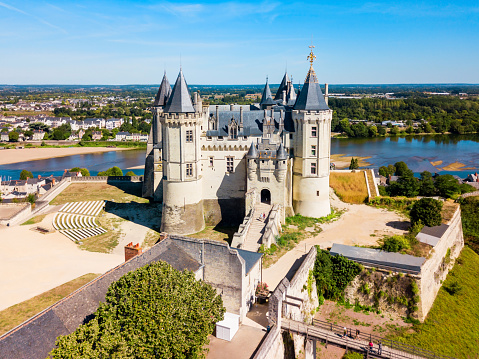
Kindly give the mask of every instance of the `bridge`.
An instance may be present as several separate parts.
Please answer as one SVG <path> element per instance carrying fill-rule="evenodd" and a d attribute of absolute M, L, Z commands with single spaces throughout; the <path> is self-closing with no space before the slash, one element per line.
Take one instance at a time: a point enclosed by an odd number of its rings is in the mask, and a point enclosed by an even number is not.
<path fill-rule="evenodd" d="M 286 318 L 282 318 L 281 323 L 281 329 L 290 333 L 306 336 L 306 340 L 312 342 L 312 350 L 310 350 L 312 358 L 316 358 L 316 341 L 324 342 L 326 346 L 333 345 L 344 348 L 348 351 L 352 351 L 364 353 L 365 358 L 370 358 L 419 359 L 453 359 L 455 358 L 444 356 L 440 356 L 431 351 L 418 347 L 377 336 L 378 335 L 360 333 L 356 339 L 356 332 L 350 328 L 346 328 L 346 335 L 344 335 L 344 327 L 330 323 L 314 319 L 312 324 L 308 324 Z M 373 344 L 373 349 L 371 353 L 369 350 L 369 344 L 370 340 Z M 381 341 L 382 347 L 381 353 L 378 350 L 378 345 Z M 308 359 L 308 350 L 306 353 L 306 359 Z"/>

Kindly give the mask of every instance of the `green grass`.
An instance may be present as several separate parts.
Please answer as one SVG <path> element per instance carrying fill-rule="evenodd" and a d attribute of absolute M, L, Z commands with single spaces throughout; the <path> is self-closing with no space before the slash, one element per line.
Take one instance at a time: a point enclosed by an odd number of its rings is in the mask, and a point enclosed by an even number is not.
<path fill-rule="evenodd" d="M 147 203 L 150 201 L 141 197 L 141 183 L 135 184 L 130 184 L 130 187 L 134 189 L 133 191 L 126 191 L 118 187 L 104 183 L 73 183 L 49 203 L 52 205 L 58 205 L 70 202 L 83 201 L 91 201 L 104 200 L 113 201 L 119 203 L 127 203 L 132 202 L 143 203 Z"/>
<path fill-rule="evenodd" d="M 415 325 L 415 333 L 403 334 L 395 339 L 427 349 L 443 355 L 453 356 L 457 358 L 475 358 L 479 356 L 479 257 L 470 247 L 465 247 L 462 252 L 452 271 L 448 275 L 440 290 L 432 308 L 423 324 Z M 462 289 L 452 295 L 444 288 L 451 288 L 456 281 Z"/>
<path fill-rule="evenodd" d="M 21 224 L 22 225 L 28 225 L 40 223 L 46 216 L 46 214 L 42 215 L 39 215 L 32 218 Z"/>
<path fill-rule="evenodd" d="M 64 284 L 18 304 L 12 306 L 0 312 L 0 336 L 43 310 L 47 308 L 100 275 L 89 273 Z"/>

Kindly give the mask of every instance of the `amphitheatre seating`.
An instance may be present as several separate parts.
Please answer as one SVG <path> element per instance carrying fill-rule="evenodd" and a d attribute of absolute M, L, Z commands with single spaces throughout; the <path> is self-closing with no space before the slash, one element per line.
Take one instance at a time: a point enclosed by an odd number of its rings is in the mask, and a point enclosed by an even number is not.
<path fill-rule="evenodd" d="M 83 239 L 102 234 L 106 232 L 106 230 L 100 227 L 97 223 L 95 219 L 103 208 L 104 206 L 104 201 L 84 201 L 82 202 L 70 202 L 64 205 L 56 215 L 53 220 L 53 224 L 54 228 L 74 242 L 81 242 Z"/>

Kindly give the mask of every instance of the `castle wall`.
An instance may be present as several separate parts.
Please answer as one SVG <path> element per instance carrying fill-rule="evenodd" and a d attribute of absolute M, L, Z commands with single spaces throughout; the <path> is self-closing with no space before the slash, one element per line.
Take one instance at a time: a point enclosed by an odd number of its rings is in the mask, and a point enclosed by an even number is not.
<path fill-rule="evenodd" d="M 420 320 L 424 320 L 432 306 L 439 290 L 449 271 L 453 266 L 456 258 L 458 257 L 464 246 L 464 241 L 462 228 L 461 211 L 459 206 L 453 217 L 448 223 L 449 227 L 431 252 L 432 254 L 423 265 L 421 269 L 420 292 L 421 299 L 418 305 L 419 309 L 418 313 Z M 450 248 L 450 254 L 447 253 Z"/>
<path fill-rule="evenodd" d="M 293 207 L 295 212 L 305 216 L 318 218 L 329 215 L 331 211 L 329 197 L 329 177 L 303 177 L 293 173 Z"/>

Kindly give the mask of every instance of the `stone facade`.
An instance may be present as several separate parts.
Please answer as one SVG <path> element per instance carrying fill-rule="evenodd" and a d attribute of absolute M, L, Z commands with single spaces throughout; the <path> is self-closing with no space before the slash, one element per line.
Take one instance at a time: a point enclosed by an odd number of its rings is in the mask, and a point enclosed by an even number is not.
<path fill-rule="evenodd" d="M 283 218 L 296 212 L 306 216 L 321 217 L 330 214 L 329 194 L 330 136 L 332 114 L 321 91 L 312 64 L 301 92 L 298 97 L 286 73 L 274 101 L 267 82 L 260 103 L 252 105 L 204 106 L 198 93 L 194 93 L 193 103 L 181 70 L 172 91 L 165 75 L 155 100 L 152 125 L 145 162 L 145 176 L 143 195 L 163 203 L 162 230 L 173 233 L 186 234 L 197 232 L 204 228 L 205 224 L 214 225 L 227 222 L 241 223 L 247 209 L 246 193 L 255 193 L 257 201 L 280 206 Z"/>

